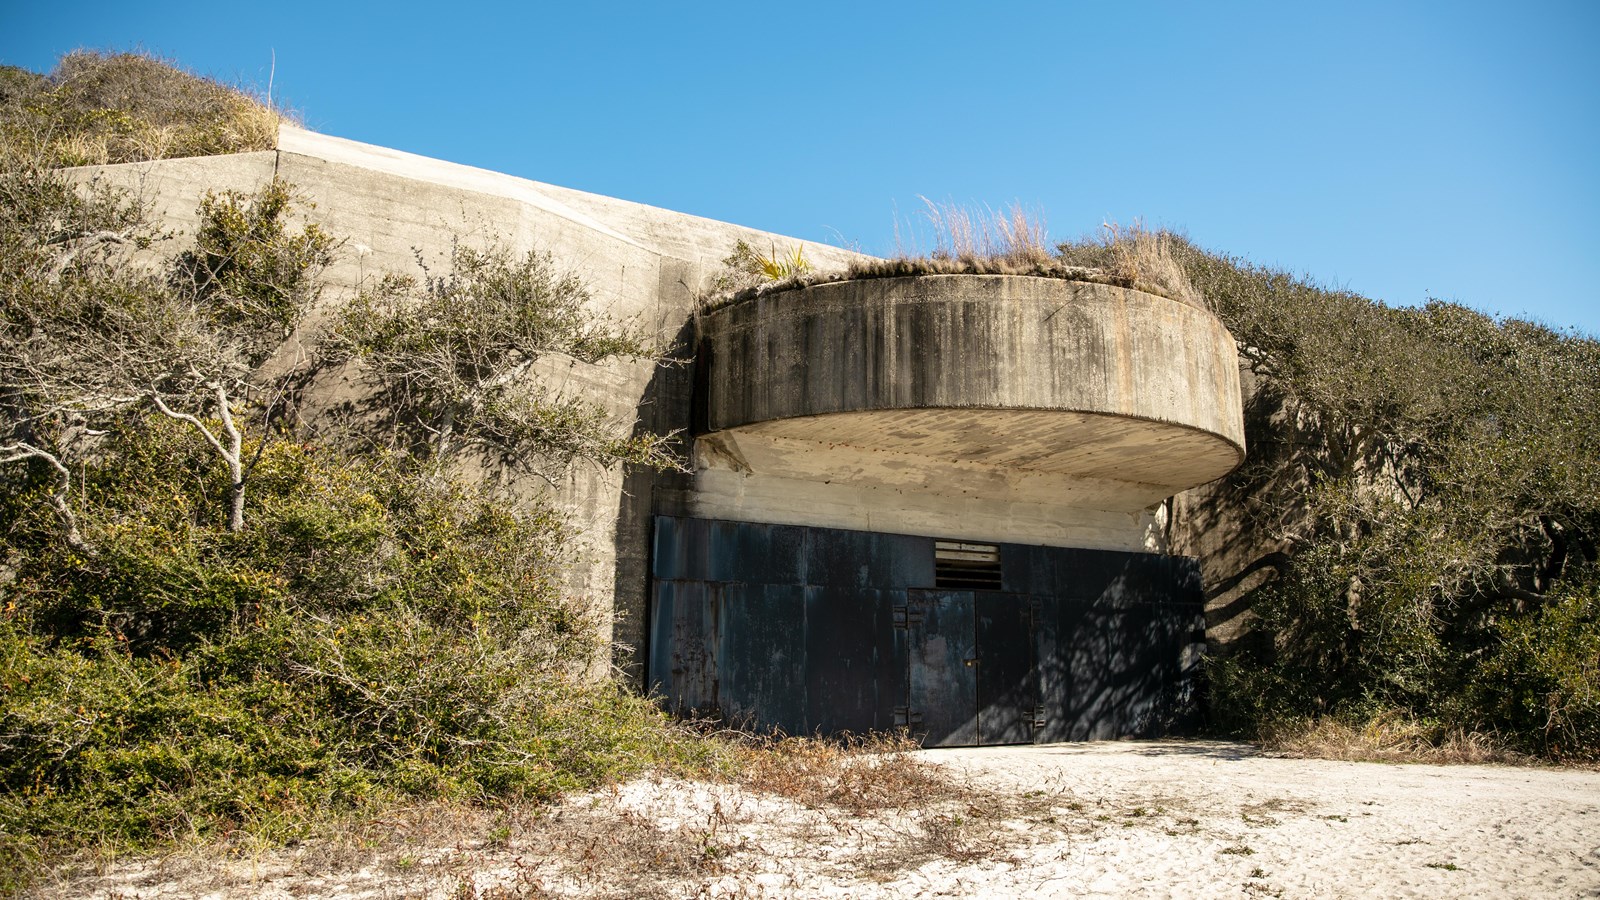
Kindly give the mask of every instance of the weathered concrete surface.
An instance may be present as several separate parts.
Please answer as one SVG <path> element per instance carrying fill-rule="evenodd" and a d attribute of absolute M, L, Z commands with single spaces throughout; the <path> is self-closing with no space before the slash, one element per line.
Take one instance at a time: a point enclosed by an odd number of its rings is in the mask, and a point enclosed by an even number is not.
<path fill-rule="evenodd" d="M 1203 310 L 1137 291 L 1051 279 L 1009 276 L 924 276 L 834 283 L 760 297 L 706 314 L 699 322 L 707 432 L 697 442 L 694 514 L 712 517 L 1113 549 L 1164 550 L 1150 510 L 1170 495 L 1226 474 L 1242 460 L 1244 436 L 1234 342 L 1219 321 Z"/>
<path fill-rule="evenodd" d="M 1207 597 L 1207 632 L 1211 653 L 1226 653 L 1241 647 L 1240 640 L 1259 640 L 1265 635 L 1253 630 L 1253 595 L 1256 590 L 1277 577 L 1288 560 L 1289 537 L 1304 528 L 1305 506 L 1284 501 L 1309 489 L 1307 467 L 1295 457 L 1303 448 L 1317 446 L 1321 436 L 1307 431 L 1316 427 L 1286 412 L 1283 396 L 1250 371 L 1248 364 L 1241 359 L 1240 372 L 1250 457 L 1242 466 L 1222 478 L 1176 495 L 1169 501 L 1170 521 L 1168 531 L 1172 552 L 1196 557 L 1201 564 Z"/>
<path fill-rule="evenodd" d="M 985 275 L 933 275 L 838 282 L 761 296 L 711 312 L 702 319 L 701 330 L 711 364 L 707 402 L 710 432 L 778 419 L 869 411 L 949 408 L 1068 411 L 1144 420 L 1215 435 L 1217 478 L 1241 459 L 1244 435 L 1233 338 L 1213 315 L 1187 305 L 1129 289 L 1047 278 Z M 1064 435 L 1043 442 L 1050 453 Z"/>

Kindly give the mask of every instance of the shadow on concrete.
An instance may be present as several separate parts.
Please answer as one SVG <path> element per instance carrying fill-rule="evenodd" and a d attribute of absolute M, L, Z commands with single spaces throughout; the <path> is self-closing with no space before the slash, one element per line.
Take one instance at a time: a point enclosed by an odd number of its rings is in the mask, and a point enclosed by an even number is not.
<path fill-rule="evenodd" d="M 688 472 L 656 470 L 645 466 L 628 465 L 624 472 L 614 538 L 615 563 L 612 637 L 613 661 L 633 688 L 645 690 L 645 655 L 648 647 L 652 530 L 652 516 L 657 513 L 684 514 L 683 504 L 691 483 Z M 693 421 L 697 371 L 693 318 L 686 319 L 675 336 L 665 362 L 657 366 L 636 407 L 633 437 L 648 433 L 668 434 Z M 688 466 L 692 433 L 682 432 L 677 450 L 683 463 Z"/>

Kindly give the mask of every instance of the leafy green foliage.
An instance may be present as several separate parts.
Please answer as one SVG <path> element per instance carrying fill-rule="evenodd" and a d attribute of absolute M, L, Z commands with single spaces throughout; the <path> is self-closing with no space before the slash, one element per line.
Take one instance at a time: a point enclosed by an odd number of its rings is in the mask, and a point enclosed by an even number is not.
<path fill-rule="evenodd" d="M 0 869 L 88 842 L 134 848 L 243 828 L 274 838 L 292 837 L 326 816 L 409 797 L 545 797 L 656 765 L 698 765 L 706 750 L 676 737 L 648 702 L 587 678 L 598 645 L 590 608 L 560 591 L 564 527 L 549 509 L 515 515 L 484 495 L 419 476 L 402 457 L 351 459 L 317 447 L 278 441 L 262 449 L 248 531 L 228 532 L 210 500 L 220 476 L 194 432 L 161 417 L 148 417 L 119 430 L 82 480 L 81 526 L 101 552 L 87 556 L 61 544 L 23 484 L 5 494 L 5 582 L 0 595 Z"/>
<path fill-rule="evenodd" d="M 559 272 L 549 254 L 531 253 L 516 257 L 504 249 L 479 250 L 456 246 L 450 273 L 417 279 L 391 275 L 341 310 L 320 343 L 332 360 L 361 359 L 370 384 L 379 390 L 375 412 L 406 438 L 404 449 L 424 452 L 440 463 L 459 446 L 471 446 L 497 455 L 502 462 L 549 477 L 580 458 L 603 464 L 622 462 L 668 467 L 676 465 L 667 437 L 651 434 L 621 436 L 619 425 L 596 403 L 548 388 L 531 375 L 540 359 L 556 353 L 590 363 L 613 359 L 658 359 L 659 352 L 637 328 L 593 312 L 589 292 L 575 276 Z"/>
<path fill-rule="evenodd" d="M 737 241 L 730 255 L 722 261 L 722 271 L 715 276 L 712 290 L 720 292 L 736 291 L 763 284 L 797 278 L 811 271 L 813 266 L 804 257 L 802 245 L 797 244 L 787 253 L 780 251 L 774 246 L 764 255 L 742 239 Z"/>
<path fill-rule="evenodd" d="M 311 367 L 264 376 L 261 365 L 295 339 L 337 242 L 315 226 L 291 227 L 296 196 L 279 180 L 256 192 L 207 194 L 193 248 L 170 258 L 147 252 L 161 241 L 140 205 L 96 182 L 74 182 L 48 165 L 161 155 L 125 142 L 118 108 L 153 116 L 167 88 L 183 95 L 169 109 L 179 120 L 205 96 L 134 59 L 110 58 L 89 81 L 0 70 L 0 128 L 7 129 L 0 184 L 0 556 L 0 894 L 20 886 L 41 864 L 91 846 L 117 851 L 245 832 L 271 840 L 294 838 L 336 820 L 419 799 L 536 800 L 657 766 L 703 766 L 714 747 L 682 737 L 650 703 L 605 680 L 596 609 L 566 594 L 565 520 L 536 502 L 518 506 L 451 482 L 406 451 L 354 457 L 293 432 L 282 413 Z M 457 433 L 515 454 L 532 448 L 552 459 L 665 461 L 663 438 L 623 438 L 596 407 L 518 387 L 546 351 L 591 361 L 655 353 L 635 331 L 594 314 L 577 279 L 556 275 L 547 257 L 460 252 L 452 273 L 418 282 L 393 279 L 356 305 L 341 353 L 360 356 L 395 407 L 395 424 Z M 201 132 L 168 122 L 195 152 L 210 152 Z M 417 362 L 416 380 L 383 365 Z M 76 116 L 75 104 L 114 103 Z"/>
<path fill-rule="evenodd" d="M 98 183 L 75 187 L 59 173 L 22 168 L 3 184 L 20 202 L 0 220 L 0 245 L 14 251 L 3 265 L 13 276 L 0 291 L 6 345 L 0 352 L 5 433 L 0 438 L 0 460 L 52 464 L 62 478 L 55 502 L 69 541 L 77 541 L 63 499 L 69 470 L 63 461 L 95 451 L 81 439 L 85 431 L 111 429 L 129 408 L 148 405 L 191 425 L 213 446 L 232 477 L 226 495 L 235 531 L 243 527 L 242 499 L 251 468 L 241 452 L 242 430 L 233 417 L 239 400 L 253 393 L 281 394 L 298 372 L 280 373 L 274 385 L 258 377 L 257 368 L 282 344 L 319 293 L 318 273 L 330 261 L 335 241 L 313 224 L 291 231 L 285 223 L 292 196 L 289 186 L 276 178 L 256 193 L 208 194 L 202 202 L 196 247 L 176 257 L 164 273 L 130 258 L 126 250 L 150 246 L 154 238 L 140 207 Z"/>
<path fill-rule="evenodd" d="M 1592 758 L 1600 744 L 1600 580 L 1592 571 L 1584 581 L 1568 585 L 1532 614 L 1508 617 L 1496 622 L 1501 642 L 1473 687 L 1472 701 L 1486 709 L 1489 723 L 1509 733 L 1538 736 L 1537 742 L 1554 752 Z"/>
<path fill-rule="evenodd" d="M 206 194 L 201 201 L 194 249 L 182 253 L 175 262 L 173 277 L 177 289 L 191 294 L 217 324 L 271 333 L 279 340 L 286 338 L 321 290 L 316 276 L 329 264 L 336 241 L 313 223 L 291 233 L 286 225 L 294 194 L 286 181 L 275 178 L 256 193 L 228 192 Z"/>
<path fill-rule="evenodd" d="M 1253 730 L 1296 717 L 1329 715 L 1360 719 L 1395 713 L 1456 728 L 1494 730 L 1521 749 L 1558 756 L 1599 754 L 1591 696 L 1600 686 L 1594 665 L 1580 665 L 1571 653 L 1546 648 L 1592 647 L 1593 624 L 1582 597 L 1592 596 L 1600 513 L 1600 342 L 1434 300 L 1421 309 L 1392 309 L 1345 291 L 1184 246 L 1179 255 L 1191 278 L 1233 333 L 1257 381 L 1257 400 L 1266 412 L 1253 417 L 1247 437 L 1251 455 L 1274 454 L 1274 478 L 1259 480 L 1260 500 L 1289 550 L 1277 578 L 1255 592 L 1252 607 L 1271 642 L 1214 666 L 1214 698 L 1220 718 Z M 1553 724 L 1548 727 L 1521 713 L 1537 694 Z"/>
<path fill-rule="evenodd" d="M 237 90 L 188 73 L 164 61 L 140 54 L 76 51 L 64 56 L 47 77 L 13 67 L 0 68 L 0 159 L 6 164 L 47 168 L 114 163 L 272 149 L 276 142 L 278 118 L 271 110 Z"/>

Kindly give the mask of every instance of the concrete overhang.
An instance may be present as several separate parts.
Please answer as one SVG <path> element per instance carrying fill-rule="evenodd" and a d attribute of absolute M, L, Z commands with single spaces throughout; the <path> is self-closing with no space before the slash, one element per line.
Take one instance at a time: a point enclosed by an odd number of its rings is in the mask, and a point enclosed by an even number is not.
<path fill-rule="evenodd" d="M 827 472 L 874 483 L 925 460 L 930 472 L 961 480 L 965 471 L 998 470 L 1046 475 L 1098 509 L 1137 509 L 1228 473 L 1244 456 L 1243 418 L 1234 340 L 1207 310 L 1150 294 L 1106 285 L 1024 276 L 931 275 L 836 282 L 766 294 L 704 314 L 699 321 L 699 350 L 704 376 L 702 444 L 759 471 L 763 460 L 797 477 L 823 478 Z M 952 484 L 943 490 L 968 494 L 971 485 Z"/>

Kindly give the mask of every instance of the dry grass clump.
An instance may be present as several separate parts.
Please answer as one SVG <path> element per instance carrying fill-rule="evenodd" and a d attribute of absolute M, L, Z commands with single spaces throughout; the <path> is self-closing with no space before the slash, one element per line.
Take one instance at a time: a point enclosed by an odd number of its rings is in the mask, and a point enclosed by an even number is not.
<path fill-rule="evenodd" d="M 729 777 L 680 778 L 668 769 L 546 804 L 513 799 L 503 804 L 436 803 L 370 808 L 324 827 L 288 848 L 239 836 L 195 844 L 163 858 L 130 864 L 88 859 L 59 869 L 36 886 L 41 897 L 161 890 L 185 897 L 234 890 L 299 892 L 331 884 L 365 894 L 515 898 L 540 897 L 618 898 L 769 895 L 771 873 L 786 873 L 798 897 L 808 872 L 832 872 L 844 878 L 889 881 L 930 860 L 968 862 L 1001 858 L 1017 844 L 1061 834 L 1063 828 L 1045 815 L 1059 798 L 1011 798 L 982 790 L 913 753 L 918 745 L 902 736 L 882 735 L 840 739 L 761 737 L 725 732 L 701 738 L 728 756 L 734 767 Z M 1028 834 L 1003 826 L 1004 817 L 1021 814 L 1025 806 L 1038 830 Z"/>
<path fill-rule="evenodd" d="M 47 77 L 9 66 L 0 72 L 0 133 L 7 167 L 29 165 L 47 168 L 118 163 L 265 150 L 275 146 L 280 118 L 272 109 L 236 89 L 187 72 L 166 61 L 145 54 L 77 51 L 65 55 Z"/>
<path fill-rule="evenodd" d="M 1512 751 L 1493 735 L 1434 725 L 1396 716 L 1382 716 L 1363 723 L 1351 723 L 1330 718 L 1308 719 L 1278 726 L 1262 734 L 1262 745 L 1268 750 L 1295 757 L 1355 761 L 1435 764 L 1483 764 L 1532 765 L 1534 758 Z"/>
<path fill-rule="evenodd" d="M 1124 226 L 1114 222 L 1102 223 L 1099 236 L 1058 244 L 1056 258 L 1061 264 L 1098 268 L 1126 285 L 1202 308 L 1209 308 L 1205 299 L 1194 286 L 1176 255 L 1177 237 L 1164 230 L 1150 230 L 1137 220 L 1132 225 Z"/>
<path fill-rule="evenodd" d="M 902 810 L 970 799 L 970 790 L 941 771 L 936 765 L 910 755 L 920 745 L 904 735 L 879 733 L 862 736 L 845 735 L 833 740 L 786 737 L 774 738 L 746 751 L 740 779 L 746 787 L 802 804 L 811 809 L 835 807 L 859 816 L 882 810 Z"/>
<path fill-rule="evenodd" d="M 817 285 L 849 280 L 944 275 L 998 275 L 1050 278 L 1128 288 L 1162 296 L 1202 309 L 1211 308 L 1189 279 L 1175 252 L 1178 239 L 1165 231 L 1150 231 L 1137 222 L 1127 227 L 1107 222 L 1099 238 L 1062 243 L 1051 253 L 1043 218 L 1018 204 L 998 211 L 987 208 L 976 210 L 953 204 L 936 204 L 923 198 L 935 248 L 927 254 L 904 251 L 889 259 L 854 259 L 845 270 L 818 272 L 807 266 L 777 267 L 778 253 L 763 258 L 741 241 L 723 264 L 723 271 L 712 278 L 709 292 L 700 301 L 705 312 L 759 297 Z"/>
<path fill-rule="evenodd" d="M 918 252 L 914 238 L 910 249 L 906 248 L 897 224 L 897 244 L 901 245 L 898 257 L 907 259 L 925 256 L 942 260 L 980 260 L 1021 269 L 1048 266 L 1052 260 L 1045 221 L 1041 213 L 1016 203 L 998 210 L 990 207 L 976 208 L 950 202 L 937 203 L 920 196 L 924 206 L 923 215 L 931 229 L 934 248 L 926 254 Z"/>

